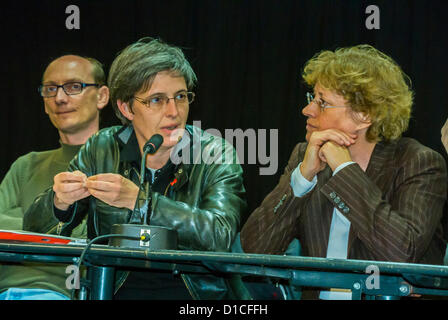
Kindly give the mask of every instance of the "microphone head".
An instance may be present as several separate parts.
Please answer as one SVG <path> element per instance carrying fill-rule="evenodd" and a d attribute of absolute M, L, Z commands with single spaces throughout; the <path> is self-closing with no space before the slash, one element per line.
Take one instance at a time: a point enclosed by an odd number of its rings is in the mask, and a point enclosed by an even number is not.
<path fill-rule="evenodd" d="M 145 144 L 143 148 L 143 152 L 146 152 L 150 154 L 154 154 L 159 148 L 162 145 L 163 141 L 163 137 L 159 134 L 154 134 Z"/>

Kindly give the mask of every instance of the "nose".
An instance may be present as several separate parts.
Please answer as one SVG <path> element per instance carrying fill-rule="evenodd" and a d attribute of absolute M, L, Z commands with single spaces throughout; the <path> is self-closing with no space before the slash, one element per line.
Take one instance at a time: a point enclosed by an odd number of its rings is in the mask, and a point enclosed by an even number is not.
<path fill-rule="evenodd" d="M 317 104 L 312 101 L 310 103 L 305 106 L 302 110 L 302 114 L 306 116 L 307 117 L 315 117 L 317 116 L 318 108 Z"/>
<path fill-rule="evenodd" d="M 57 90 L 55 98 L 56 103 L 57 102 L 66 102 L 68 98 L 68 96 L 65 92 L 62 87 L 58 87 Z"/>
<path fill-rule="evenodd" d="M 165 114 L 167 117 L 171 117 L 174 118 L 178 116 L 178 107 L 175 102 L 174 99 L 167 99 L 167 101 L 165 107 Z"/>

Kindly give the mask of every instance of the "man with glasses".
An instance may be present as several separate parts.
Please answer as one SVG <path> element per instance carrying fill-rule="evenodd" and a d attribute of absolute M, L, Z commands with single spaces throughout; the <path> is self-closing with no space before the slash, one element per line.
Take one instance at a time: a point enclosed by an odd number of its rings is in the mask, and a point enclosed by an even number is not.
<path fill-rule="evenodd" d="M 45 110 L 59 134 L 61 147 L 54 150 L 39 152 L 31 152 L 19 158 L 14 162 L 1 183 L 0 190 L 0 229 L 17 230 L 22 229 L 22 221 L 25 212 L 37 196 L 51 186 L 55 175 L 66 170 L 70 161 L 89 137 L 99 130 L 99 112 L 107 105 L 109 97 L 109 91 L 105 83 L 105 76 L 101 63 L 92 58 L 86 58 L 74 55 L 66 55 L 53 60 L 47 67 L 43 75 L 42 84 L 39 88 L 39 93 L 43 98 Z M 18 265 L 6 264 L 0 266 L 0 299 L 68 299 L 69 292 L 65 285 L 66 275 L 64 266 L 47 266 L 40 264 L 34 264 Z M 85 222 L 74 231 L 73 236 L 78 237 L 85 236 Z M 41 232 L 49 232 L 51 228 Z"/>
<path fill-rule="evenodd" d="M 191 91 L 196 81 L 196 75 L 180 49 L 153 38 L 143 38 L 123 50 L 112 63 L 108 80 L 113 108 L 124 125 L 104 129 L 89 140 L 70 164 L 69 170 L 56 176 L 54 186 L 37 199 L 25 215 L 24 226 L 26 230 L 41 232 L 56 224 L 60 224 L 60 233 L 68 236 L 88 212 L 88 239 L 102 235 L 111 234 L 111 225 L 133 223 L 161 226 L 176 230 L 179 249 L 210 251 L 228 251 L 240 226 L 240 217 L 246 207 L 241 166 L 236 162 L 236 151 L 223 140 L 186 124 L 190 106 L 195 95 Z M 117 276 L 115 299 L 213 299 L 232 298 L 223 279 L 205 275 L 175 277 L 169 273 L 157 273 L 133 271 L 128 275 Z M 147 141 L 156 134 L 163 136 L 163 143 L 153 155 L 144 153 L 143 148 Z M 225 150 L 231 153 L 232 163 L 217 164 L 208 160 L 221 157 L 209 150 Z M 187 153 L 193 157 L 182 157 L 182 162 L 171 161 L 179 153 Z M 200 141 L 181 148 L 179 141 L 185 142 L 188 135 L 192 141 Z M 139 189 L 141 171 L 144 175 L 143 184 Z M 198 154 L 202 156 L 202 162 L 192 158 Z M 145 167 L 141 168 L 143 154 L 144 158 Z"/>
<path fill-rule="evenodd" d="M 299 239 L 303 256 L 435 264 L 442 264 L 446 245 L 441 221 L 446 194 L 446 169 L 445 162 L 441 155 L 410 138 L 401 138 L 401 134 L 407 129 L 414 95 L 406 82 L 406 76 L 401 69 L 390 57 L 367 44 L 333 51 L 322 51 L 306 63 L 303 74 L 304 81 L 315 91 L 307 95 L 307 105 L 301 110 L 306 119 L 306 143 L 300 143 L 295 147 L 279 183 L 250 216 L 241 233 L 242 246 L 245 252 L 269 254 L 282 254 L 294 238 Z M 351 292 L 323 291 L 318 295 L 322 299 L 351 299 Z"/>

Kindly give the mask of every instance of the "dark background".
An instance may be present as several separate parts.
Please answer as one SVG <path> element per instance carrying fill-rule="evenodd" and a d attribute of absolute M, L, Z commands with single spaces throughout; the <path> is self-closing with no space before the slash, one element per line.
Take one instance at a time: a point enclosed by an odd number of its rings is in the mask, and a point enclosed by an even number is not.
<path fill-rule="evenodd" d="M 305 119 L 298 110 L 305 105 L 305 87 L 300 75 L 304 63 L 320 50 L 367 43 L 392 56 L 412 79 L 415 93 L 415 104 L 409 130 L 405 134 L 446 155 L 440 140 L 440 130 L 448 115 L 447 106 L 447 17 L 448 2 L 431 0 L 425 1 L 403 0 L 399 1 L 313 0 L 246 1 L 242 0 L 138 1 L 75 0 L 67 1 L 0 2 L 1 58 L 1 140 L 0 179 L 17 157 L 33 150 L 40 151 L 58 147 L 58 135 L 44 111 L 42 101 L 37 92 L 44 69 L 51 60 L 63 54 L 71 53 L 95 57 L 108 68 L 118 52 L 143 36 L 159 37 L 169 43 L 182 47 L 199 79 L 195 101 L 190 110 L 189 123 L 201 119 L 202 129 L 215 128 L 224 133 L 224 129 L 279 129 L 278 169 L 275 176 L 259 176 L 259 165 L 243 165 L 250 211 L 254 209 L 277 182 L 295 144 L 304 140 Z M 66 7 L 73 4 L 80 8 L 80 30 L 69 30 L 65 28 Z M 367 5 L 376 4 L 380 10 L 380 30 L 368 30 L 365 25 Z M 119 123 L 109 105 L 102 114 L 102 127 Z"/>

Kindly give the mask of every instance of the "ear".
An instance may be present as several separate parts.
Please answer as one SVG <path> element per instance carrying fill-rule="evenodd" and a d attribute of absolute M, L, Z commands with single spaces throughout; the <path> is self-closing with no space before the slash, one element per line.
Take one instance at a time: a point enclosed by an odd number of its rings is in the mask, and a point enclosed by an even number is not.
<path fill-rule="evenodd" d="M 361 112 L 357 112 L 356 114 L 355 112 L 355 117 L 357 124 L 357 129 L 360 130 L 366 129 L 371 126 L 372 122 L 370 116 L 367 114 Z"/>
<path fill-rule="evenodd" d="M 102 109 L 108 104 L 109 100 L 109 95 L 110 97 L 109 88 L 106 86 L 104 85 L 98 89 L 97 97 L 98 97 L 97 107 L 99 111 L 100 110 Z"/>
<path fill-rule="evenodd" d="M 47 105 L 44 100 L 44 109 L 46 114 L 48 115 L 49 113 Z"/>
<path fill-rule="evenodd" d="M 134 118 L 134 114 L 129 106 L 129 102 L 122 102 L 121 100 L 117 100 L 117 106 L 120 111 L 124 117 L 125 117 L 130 121 L 132 121 Z"/>

